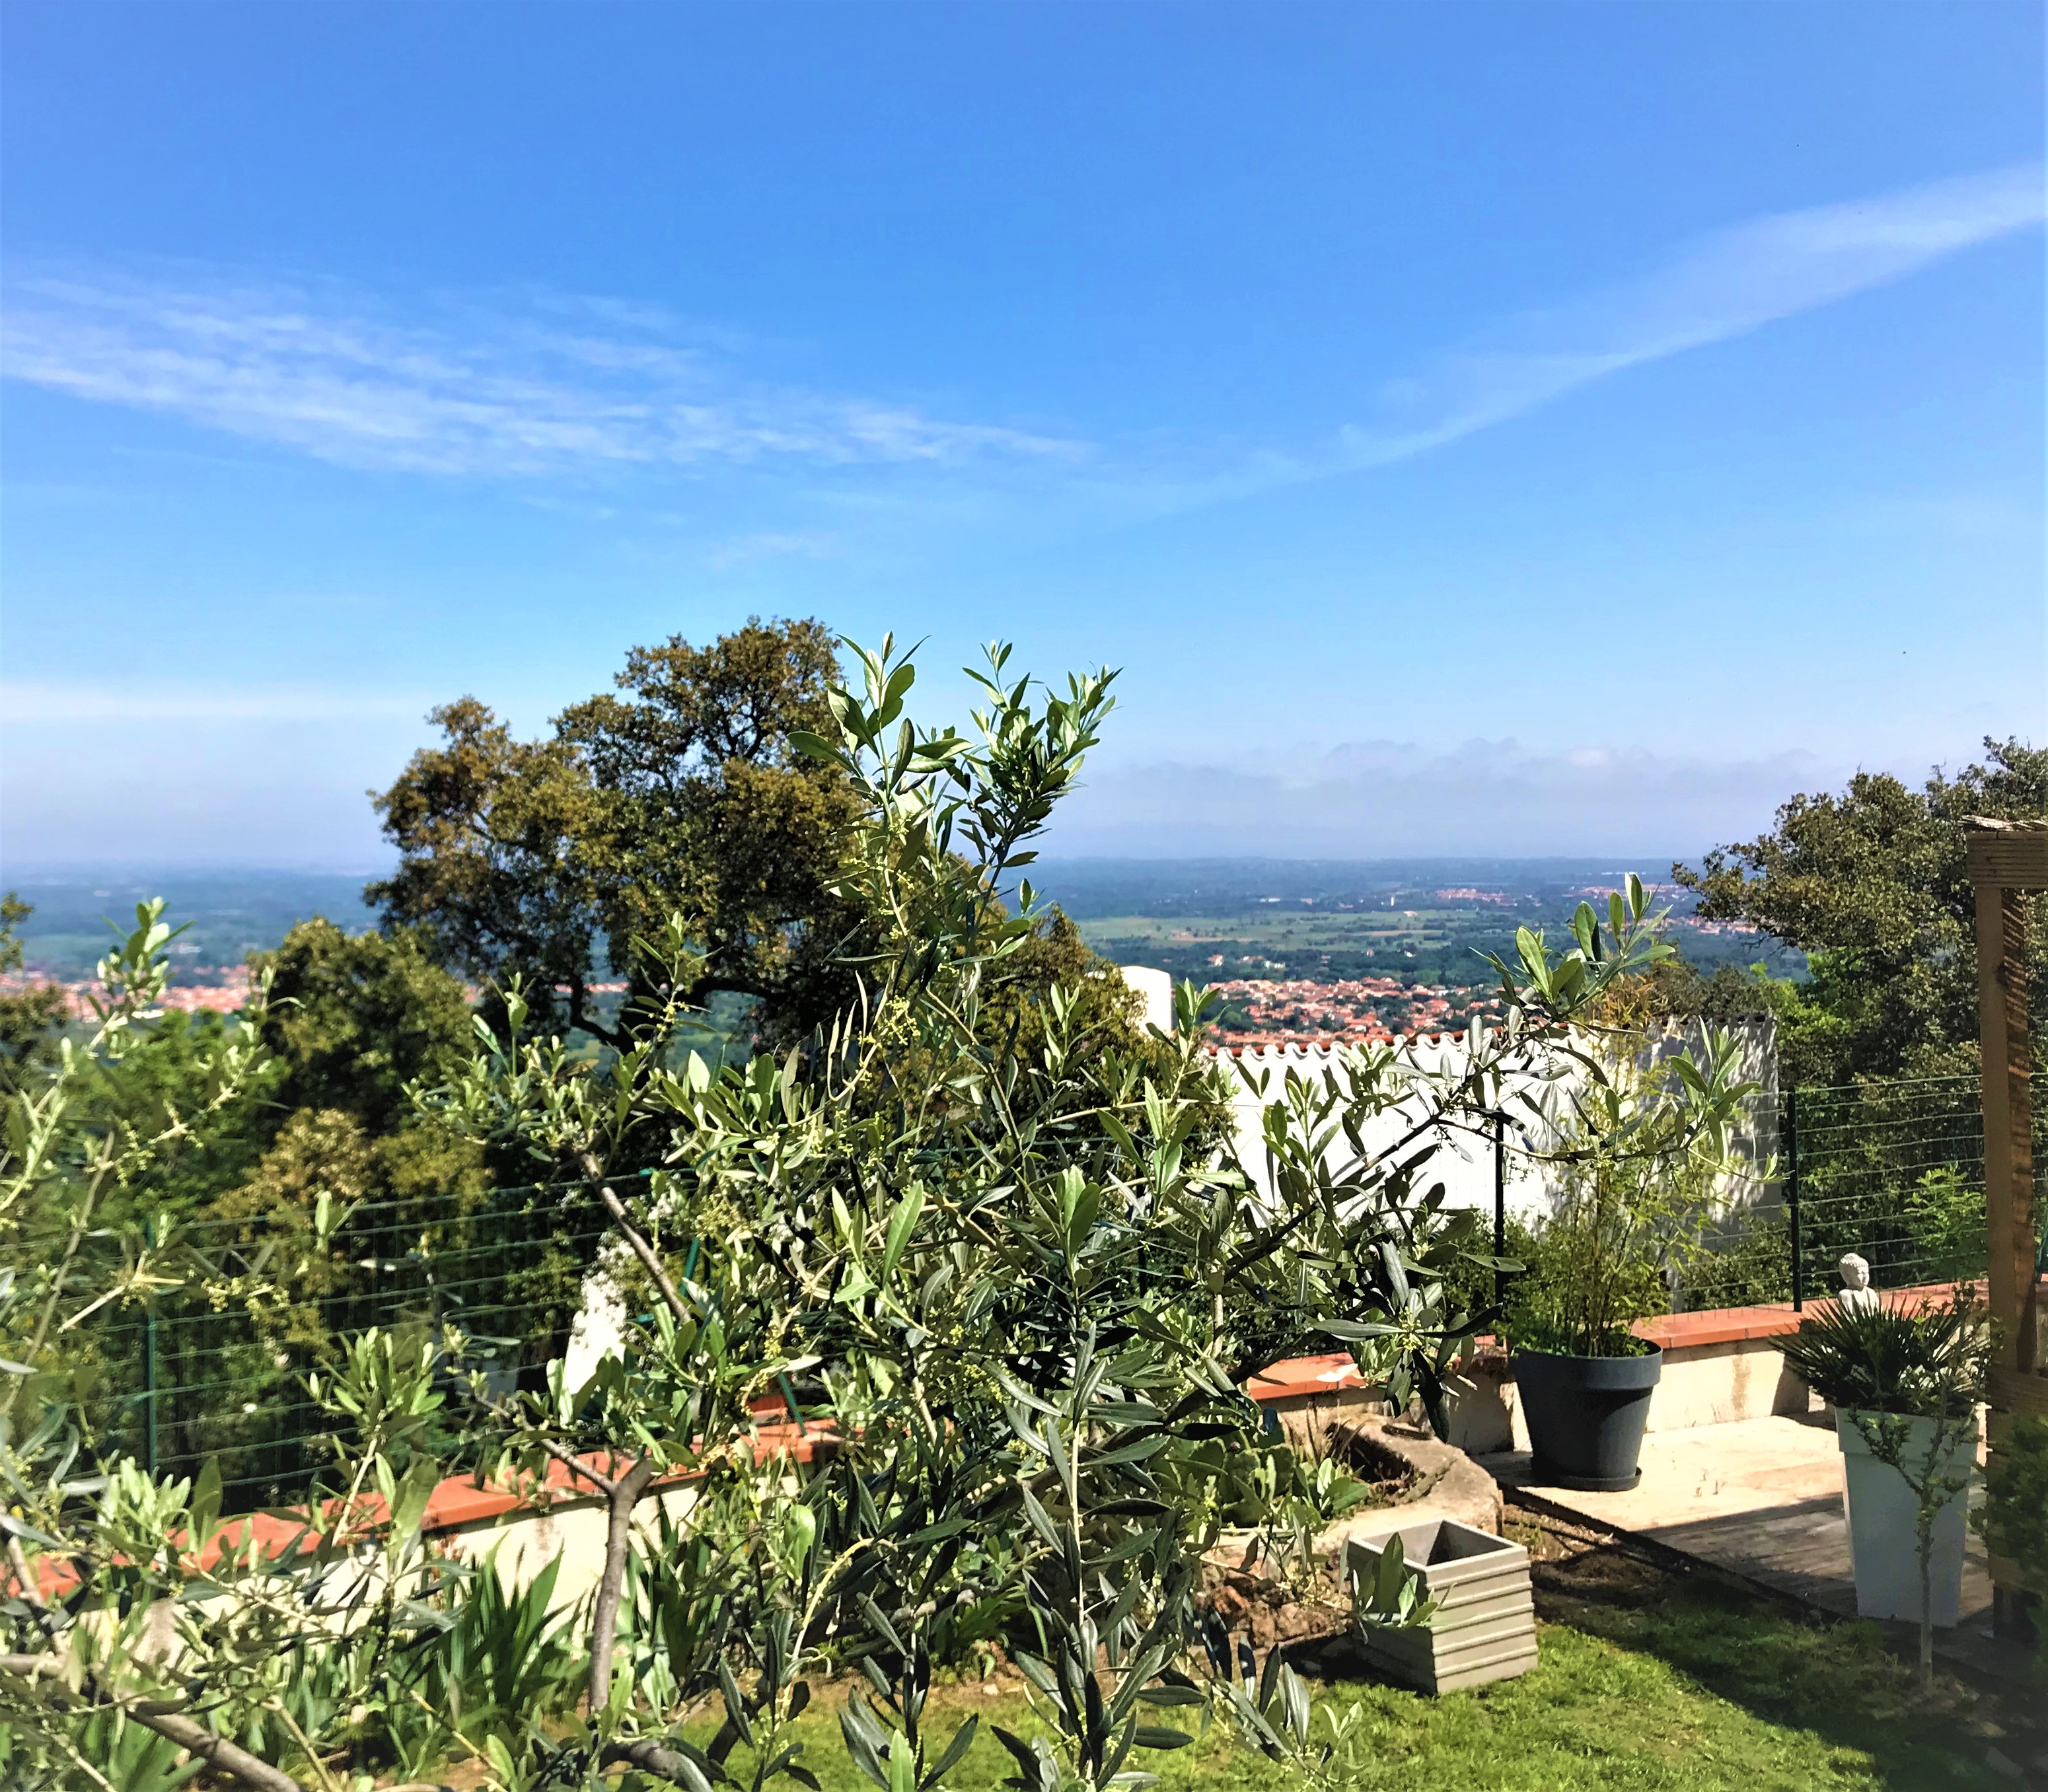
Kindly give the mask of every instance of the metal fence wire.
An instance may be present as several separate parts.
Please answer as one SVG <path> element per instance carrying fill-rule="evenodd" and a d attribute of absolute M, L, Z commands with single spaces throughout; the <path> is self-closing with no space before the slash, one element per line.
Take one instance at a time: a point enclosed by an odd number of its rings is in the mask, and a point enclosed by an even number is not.
<path fill-rule="evenodd" d="M 1834 1291 L 1840 1258 L 1853 1251 L 1869 1263 L 1874 1287 L 1895 1289 L 1983 1278 L 1987 1263 L 1980 1080 L 1973 1075 L 1792 1088 L 1760 1103 L 1751 1130 L 1777 1141 L 1778 1180 L 1764 1201 L 1723 1228 L 1712 1252 L 1687 1276 L 1680 1304 L 1693 1309 L 1790 1299 L 1796 1306 Z M 2048 1204 L 2048 1115 L 2034 1115 L 2037 1219 Z"/>
<path fill-rule="evenodd" d="M 107 1445 L 169 1474 L 192 1474 L 209 1456 L 217 1458 L 227 1510 L 250 1510 L 297 1499 L 332 1458 L 332 1422 L 308 1396 L 304 1383 L 347 1337 L 372 1328 L 459 1326 L 471 1341 L 472 1362 L 506 1385 L 537 1386 L 549 1362 L 563 1353 L 582 1300 L 583 1282 L 609 1221 L 588 1185 L 571 1184 L 498 1189 L 467 1204 L 441 1196 L 363 1202 L 350 1210 L 320 1251 L 308 1215 L 292 1210 L 235 1220 L 197 1219 L 179 1227 L 176 1243 L 209 1266 L 146 1304 L 83 1328 L 76 1347 L 83 1358 L 87 1409 Z M 222 1301 L 218 1290 L 239 1276 L 256 1293 Z"/>
<path fill-rule="evenodd" d="M 547 1367 L 564 1354 L 611 1220 L 589 1181 L 498 1189 L 467 1200 L 440 1194 L 359 1203 L 349 1210 L 320 1250 L 309 1212 L 285 1207 L 239 1218 L 195 1217 L 178 1225 L 174 1242 L 194 1271 L 140 1307 L 107 1310 L 70 1335 L 67 1347 L 81 1376 L 85 1414 L 104 1448 L 169 1475 L 192 1475 L 211 1456 L 222 1476 L 224 1511 L 239 1512 L 296 1502 L 335 1461 L 336 1422 L 308 1394 L 306 1378 L 328 1363 L 345 1340 L 372 1328 L 458 1327 L 467 1340 L 467 1366 L 485 1372 L 495 1391 L 544 1387 Z M 623 1258 L 606 1270 L 630 1293 L 639 1271 Z M 239 1284 L 254 1292 L 223 1300 Z"/>
<path fill-rule="evenodd" d="M 245 1511 L 299 1499 L 333 1458 L 332 1421 L 308 1395 L 304 1383 L 347 1337 L 373 1327 L 458 1325 L 472 1342 L 472 1360 L 502 1387 L 541 1385 L 548 1364 L 564 1353 L 608 1220 L 591 1184 L 580 1182 L 498 1189 L 466 1203 L 442 1195 L 363 1203 L 350 1211 L 321 1252 L 308 1215 L 297 1210 L 185 1222 L 178 1239 L 212 1268 L 147 1304 L 96 1319 L 73 1335 L 91 1414 L 104 1443 L 166 1473 L 192 1474 L 209 1456 L 218 1459 L 228 1510 Z M 1973 1076 L 1794 1089 L 1763 1100 L 1749 1130 L 1766 1152 L 1775 1138 L 1779 1177 L 1763 1200 L 1728 1222 L 1674 1296 L 1681 1310 L 1821 1298 L 1835 1287 L 1838 1259 L 1854 1250 L 1870 1262 L 1875 1286 L 1895 1288 L 1982 1277 L 1986 1263 L 1980 1087 Z M 264 1293 L 223 1301 L 216 1291 L 238 1274 Z M 2048 1169 L 2048 1124 L 2037 1114 L 2035 1162 Z M 2039 1174 L 2035 1212 L 2048 1212 L 2048 1173 Z"/>
<path fill-rule="evenodd" d="M 1785 1193 L 1794 1301 L 1833 1290 L 1841 1256 L 1853 1251 L 1870 1263 L 1872 1286 L 1886 1289 L 1982 1277 L 1987 1263 L 1980 1083 L 1968 1076 L 1792 1090 L 1784 1097 Z"/>

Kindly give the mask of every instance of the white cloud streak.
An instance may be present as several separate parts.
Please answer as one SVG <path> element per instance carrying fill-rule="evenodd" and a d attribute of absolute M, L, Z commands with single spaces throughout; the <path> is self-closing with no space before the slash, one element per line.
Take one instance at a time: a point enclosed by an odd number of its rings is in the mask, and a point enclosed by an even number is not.
<path fill-rule="evenodd" d="M 1380 465 L 1411 456 L 1533 410 L 1577 389 L 1638 366 L 1747 335 L 1775 321 L 1815 309 L 1908 276 L 1960 251 L 2040 224 L 2047 213 L 2042 168 L 2032 164 L 1922 184 L 1876 197 L 1771 215 L 1704 238 L 1647 273 L 1567 308 L 1520 318 L 1496 342 L 1451 355 L 1424 375 L 1389 386 L 1380 421 L 1345 429 L 1331 471 Z"/>
<path fill-rule="evenodd" d="M 2048 215 L 2048 177 L 2040 165 L 2023 165 L 1906 188 L 1870 198 L 1765 215 L 1690 242 L 1644 274 L 1565 304 L 1505 319 L 1488 335 L 1381 387 L 1365 415 L 1313 447 L 1263 449 L 1225 471 L 1200 470 L 1185 456 L 1177 467 L 1117 489 L 1098 482 L 1098 495 L 1162 514 L 1394 464 L 1522 417 L 1587 386 L 1635 367 L 1748 335 L 1770 324 L 1899 281 L 1964 250 L 2039 226 Z"/>
<path fill-rule="evenodd" d="M 1314 447 L 1270 448 L 1228 466 L 1197 447 L 1171 458 L 1098 453 L 1087 444 L 990 424 L 938 418 L 911 405 L 764 382 L 743 373 L 744 339 L 681 322 L 657 306 L 615 299 L 529 295 L 516 307 L 439 306 L 427 320 L 395 321 L 366 295 L 333 287 L 240 282 L 215 277 L 146 281 L 103 273 L 33 273 L 14 280 L 0 329 L 0 374 L 90 401 L 149 410 L 353 467 L 515 478 L 724 464 L 1035 471 L 1070 481 L 1076 496 L 1118 510 L 1169 511 L 1406 460 L 1524 414 L 1626 370 L 1734 338 L 1908 276 L 1959 252 L 2040 225 L 2047 210 L 2040 166 L 2005 168 L 1757 219 L 1689 243 L 1643 275 L 1569 304 L 1509 320 L 1494 333 L 1383 387 L 1368 414 Z M 770 530 L 757 539 L 770 553 L 807 537 Z"/>
<path fill-rule="evenodd" d="M 995 425 L 936 418 L 911 405 L 748 381 L 732 365 L 731 341 L 681 327 L 656 308 L 604 301 L 537 300 L 525 316 L 467 309 L 432 324 L 389 322 L 359 293 L 190 278 L 168 284 L 95 275 L 41 274 L 14 280 L 0 332 L 0 369 L 7 377 L 90 401 L 154 411 L 351 466 L 444 474 L 524 477 L 639 467 L 788 461 L 816 466 L 901 464 L 947 466 L 987 459 L 1071 460 L 1080 444 Z"/>

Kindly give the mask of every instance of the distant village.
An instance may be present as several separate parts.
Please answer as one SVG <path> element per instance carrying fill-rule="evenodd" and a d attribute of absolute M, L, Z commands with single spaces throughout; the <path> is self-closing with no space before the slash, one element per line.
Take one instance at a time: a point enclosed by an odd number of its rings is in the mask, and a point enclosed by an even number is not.
<path fill-rule="evenodd" d="M 1501 1003 L 1476 954 L 1511 951 L 1517 924 L 1559 930 L 1577 902 L 1605 895 L 1605 886 L 1573 877 L 1553 883 L 1428 881 L 1386 892 L 1337 886 L 1316 892 L 1208 891 L 1197 898 L 1185 871 L 1135 864 L 1123 870 L 1116 890 L 1093 891 L 1072 868 L 1060 874 L 1061 895 L 1077 902 L 1089 943 L 1117 963 L 1156 965 L 1169 977 L 1206 986 L 1220 999 L 1210 1026 L 1215 1041 L 1235 1048 L 1390 1038 L 1456 1031 L 1498 1014 Z M 213 886 L 170 890 L 177 915 L 193 920 L 193 933 L 169 948 L 175 972 L 164 1006 L 185 1013 L 232 1013 L 246 1004 L 253 987 L 245 953 L 276 944 L 297 915 L 325 912 L 351 929 L 369 922 L 353 878 L 238 877 L 227 893 Z M 105 944 L 106 910 L 132 892 L 57 886 L 34 890 L 38 925 L 28 930 L 26 974 L 0 979 L 0 994 L 37 983 L 58 982 L 74 1017 L 88 1018 L 103 990 L 84 970 Z M 1689 893 L 1658 885 L 1652 894 L 1674 904 L 1673 937 L 1696 962 L 1744 961 L 1762 948 L 1755 929 L 1741 922 L 1702 921 L 1689 912 Z M 599 1001 L 617 1000 L 626 986 L 611 981 L 591 987 Z M 1104 913 L 1158 917 L 1142 924 L 1100 917 Z"/>
<path fill-rule="evenodd" d="M 1234 1046 L 1337 1039 L 1383 1040 L 1420 1032 L 1461 1030 L 1475 1014 L 1488 1018 L 1498 1013 L 1501 1002 L 1480 986 L 1405 984 L 1391 977 L 1374 976 L 1328 981 L 1245 978 L 1212 981 L 1208 987 L 1225 1004 L 1216 1027 Z"/>

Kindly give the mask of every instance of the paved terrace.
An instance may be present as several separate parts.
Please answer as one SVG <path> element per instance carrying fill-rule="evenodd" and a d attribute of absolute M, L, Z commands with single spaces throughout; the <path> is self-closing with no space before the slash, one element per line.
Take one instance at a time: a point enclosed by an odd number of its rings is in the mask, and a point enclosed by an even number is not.
<path fill-rule="evenodd" d="M 1639 1486 L 1626 1492 L 1586 1492 L 1545 1486 L 1534 1478 L 1526 1450 L 1478 1458 L 1505 1488 L 1548 1510 L 1670 1548 L 1840 1616 L 1854 1616 L 1856 1603 L 1849 1544 L 1842 1505 L 1842 1468 L 1832 1415 L 1775 1416 L 1650 1434 L 1645 1439 Z M 1959 1637 L 1989 1631 L 1992 1591 L 1981 1541 L 1972 1531 L 1968 1538 Z"/>
<path fill-rule="evenodd" d="M 1515 1449 L 1476 1455 L 1476 1460 L 1521 1499 L 1597 1528 L 1637 1536 L 1838 1616 L 1856 1615 L 1853 1570 L 1842 1500 L 1842 1468 L 1832 1414 L 1818 1409 L 1802 1414 L 1776 1414 L 1728 1422 L 1650 1431 L 1643 1444 L 1641 1483 L 1628 1492 L 1589 1492 L 1546 1486 L 1537 1480 L 1518 1421 Z M 1786 1303 L 1667 1316 L 1640 1322 L 1635 1329 L 1668 1350 L 1761 1342 L 1796 1332 L 1803 1315 Z M 2012 1672 L 2017 1651 L 1990 1642 L 1992 1589 L 1983 1543 L 1972 1530 L 1968 1536 L 1961 1621 L 1953 1631 L 1936 1633 L 1944 1657 L 1991 1672 Z M 1277 1365 L 1254 1395 L 1266 1398 L 1326 1397 L 1364 1387 L 1345 1356 L 1333 1356 Z M 1945 1300 L 1949 1286 L 1894 1291 L 1887 1298 Z"/>

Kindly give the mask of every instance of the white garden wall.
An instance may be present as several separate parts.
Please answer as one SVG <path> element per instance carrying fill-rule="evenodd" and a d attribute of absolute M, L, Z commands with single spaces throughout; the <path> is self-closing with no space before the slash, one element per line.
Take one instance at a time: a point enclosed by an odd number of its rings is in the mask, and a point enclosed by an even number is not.
<path fill-rule="evenodd" d="M 1236 1128 L 1247 1169 L 1260 1175 L 1264 1163 L 1258 1078 L 1266 1073 L 1267 1102 L 1277 1098 L 1287 1073 L 1318 1079 L 1338 1072 L 1344 1046 L 1321 1045 L 1247 1048 L 1238 1052 L 1220 1045 L 1216 1053 L 1236 1078 Z M 1766 1019 L 1733 1023 L 1728 1029 L 1737 1045 L 1740 1077 L 1762 1084 L 1748 1120 L 1734 1140 L 1737 1151 L 1752 1165 L 1767 1166 L 1776 1153 L 1777 1071 L 1775 1022 Z M 1446 1130 L 1425 1181 L 1442 1181 L 1450 1206 L 1491 1210 L 1494 1198 L 1494 1152 L 1491 1138 Z M 1528 1159 L 1529 1132 L 1509 1127 L 1506 1194 L 1510 1210 L 1526 1215 L 1544 1212 L 1554 1204 L 1555 1192 L 1543 1168 Z M 1464 1035 L 1449 1034 L 1397 1041 L 1397 1049 L 1426 1069 L 1454 1069 L 1469 1055 Z M 1368 1150 L 1391 1146 L 1412 1127 L 1420 1111 L 1396 1109 L 1363 1129 Z M 1732 1207 L 1753 1205 L 1775 1200 L 1775 1186 L 1755 1176 L 1729 1178 L 1720 1193 Z M 1705 1026 L 1693 1021 L 1661 1034 L 1652 1049 L 1658 1059 L 1705 1046 Z M 1525 1109 L 1519 1096 L 1545 1088 L 1545 1079 L 1532 1075 L 1510 1083 L 1503 1105 L 1511 1116 Z M 1562 1079 L 1566 1089 L 1583 1073 L 1573 1072 Z"/>

